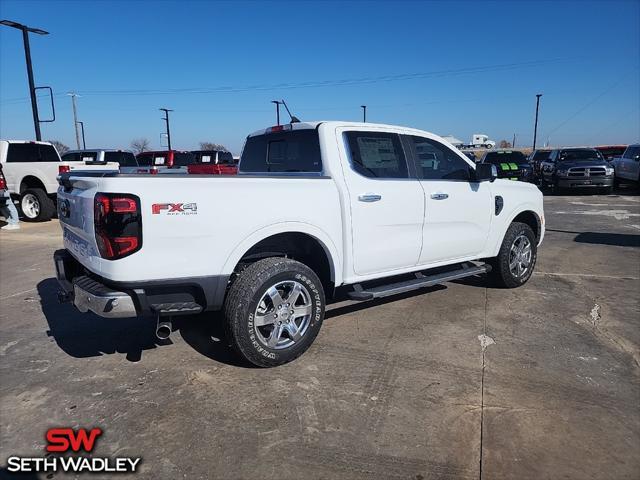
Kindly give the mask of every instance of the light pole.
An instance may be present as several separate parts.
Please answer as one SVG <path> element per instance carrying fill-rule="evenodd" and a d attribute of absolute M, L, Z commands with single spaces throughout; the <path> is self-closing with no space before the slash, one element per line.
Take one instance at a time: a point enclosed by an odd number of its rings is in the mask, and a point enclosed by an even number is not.
<path fill-rule="evenodd" d="M 37 141 L 41 140 L 40 122 L 39 117 L 35 89 L 36 91 L 33 73 L 29 41 L 29 34 L 30 32 L 42 35 L 48 35 L 49 32 L 39 29 L 26 26 L 19 23 L 8 20 L 1 20 L 0 24 L 21 30 L 23 35 L 23 39 L 28 77 L 30 94 L 36 139 Z"/>
<path fill-rule="evenodd" d="M 279 111 L 280 105 L 284 102 L 276 100 L 272 100 L 271 103 L 274 103 L 276 106 L 277 126 L 278 125 L 279 127 L 280 123 L 280 115 Z"/>
<path fill-rule="evenodd" d="M 366 123 L 366 112 L 367 106 L 365 105 L 361 105 L 361 107 L 363 110 L 363 123 Z"/>
<path fill-rule="evenodd" d="M 77 121 L 76 124 L 80 124 L 81 128 L 82 136 L 83 149 L 86 149 L 85 134 L 84 126 L 84 122 L 82 121 Z"/>
<path fill-rule="evenodd" d="M 169 118 L 169 112 L 172 112 L 173 110 L 165 108 L 158 109 L 165 112 L 165 117 L 161 118 L 166 121 L 166 131 L 168 142 L 168 150 L 171 150 L 171 139 L 170 135 Z"/>
<path fill-rule="evenodd" d="M 540 98 L 543 94 L 536 94 L 536 111 L 535 118 L 534 131 L 533 146 L 533 150 L 537 149 L 536 148 L 537 133 L 538 119 L 539 108 Z"/>
<path fill-rule="evenodd" d="M 72 107 L 74 123 L 74 126 L 76 138 L 77 148 L 80 149 L 80 134 L 78 128 L 78 123 L 80 123 L 77 119 L 77 112 L 76 97 L 78 97 L 78 95 L 74 92 L 69 92 L 67 95 L 71 96 L 72 102 Z"/>

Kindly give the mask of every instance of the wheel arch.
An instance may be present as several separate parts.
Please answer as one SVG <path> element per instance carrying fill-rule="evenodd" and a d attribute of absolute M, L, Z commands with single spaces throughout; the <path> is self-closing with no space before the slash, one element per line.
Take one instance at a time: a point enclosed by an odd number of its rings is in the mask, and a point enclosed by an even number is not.
<path fill-rule="evenodd" d="M 47 192 L 46 188 L 44 184 L 37 176 L 31 175 L 26 175 L 21 178 L 18 184 L 19 186 L 19 192 L 21 196 L 27 189 L 32 188 L 39 188 Z"/>
<path fill-rule="evenodd" d="M 495 243 L 491 250 L 488 253 L 487 257 L 492 257 L 497 255 L 510 225 L 514 222 L 521 222 L 530 226 L 535 234 L 537 242 L 540 244 L 542 232 L 542 221 L 540 217 L 536 212 L 532 206 L 528 205 L 513 211 L 505 222 L 502 227 L 497 236 L 493 237 Z"/>
<path fill-rule="evenodd" d="M 342 266 L 337 248 L 329 236 L 319 228 L 309 224 L 296 222 L 288 222 L 269 226 L 254 232 L 246 238 L 232 251 L 224 265 L 222 274 L 231 275 L 242 267 L 242 264 L 247 264 L 269 256 L 285 256 L 295 259 L 304 263 L 318 274 L 329 297 L 333 287 L 342 284 Z"/>

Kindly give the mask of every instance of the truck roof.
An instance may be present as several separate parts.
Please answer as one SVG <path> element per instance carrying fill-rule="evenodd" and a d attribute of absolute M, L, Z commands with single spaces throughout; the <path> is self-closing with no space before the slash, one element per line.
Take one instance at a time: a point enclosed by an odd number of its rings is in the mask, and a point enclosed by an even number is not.
<path fill-rule="evenodd" d="M 285 124 L 281 125 L 283 130 L 292 130 L 315 129 L 321 124 L 336 127 L 351 127 L 364 129 L 369 128 L 402 129 L 408 132 L 421 133 L 438 136 L 437 134 L 430 132 L 408 127 L 396 125 L 382 124 L 367 122 L 331 121 L 311 121 L 307 122 L 298 122 L 291 124 Z M 250 137 L 270 133 L 274 127 L 267 127 L 266 129 L 262 129 L 255 131 L 248 135 Z"/>

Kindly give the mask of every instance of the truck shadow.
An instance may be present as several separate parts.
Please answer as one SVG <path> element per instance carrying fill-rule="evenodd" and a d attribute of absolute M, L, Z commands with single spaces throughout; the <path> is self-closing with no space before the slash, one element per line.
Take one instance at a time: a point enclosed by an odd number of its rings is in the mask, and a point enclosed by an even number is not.
<path fill-rule="evenodd" d="M 56 278 L 49 278 L 38 283 L 37 290 L 39 294 L 42 311 L 47 321 L 49 329 L 46 334 L 53 338 L 60 348 L 69 355 L 76 358 L 84 358 L 119 353 L 126 355 L 126 359 L 132 362 L 141 361 L 142 351 L 158 347 L 162 345 L 171 344 L 171 340 L 165 341 L 158 340 L 155 335 L 155 322 L 148 319 L 136 318 L 104 319 L 90 313 L 81 313 L 69 304 L 60 304 L 57 298 L 58 284 Z"/>
<path fill-rule="evenodd" d="M 575 234 L 573 241 L 579 243 L 597 244 L 602 245 L 628 247 L 640 247 L 640 235 L 636 234 L 605 233 L 597 232 L 580 232 L 555 229 L 547 229 L 547 232 Z"/>

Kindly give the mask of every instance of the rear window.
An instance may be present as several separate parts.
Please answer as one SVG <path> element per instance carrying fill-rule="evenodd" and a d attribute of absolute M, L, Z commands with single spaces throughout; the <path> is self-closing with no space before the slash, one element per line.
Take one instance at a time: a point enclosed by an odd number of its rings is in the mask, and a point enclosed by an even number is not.
<path fill-rule="evenodd" d="M 603 160 L 602 155 L 597 150 L 593 149 L 576 149 L 572 150 L 564 150 L 560 151 L 559 158 L 560 161 L 590 160 Z"/>
<path fill-rule="evenodd" d="M 187 152 L 174 152 L 173 166 L 187 166 L 195 163 L 194 154 Z"/>
<path fill-rule="evenodd" d="M 314 129 L 305 129 L 303 130 L 281 132 L 248 137 L 241 156 L 240 169 L 241 173 L 296 172 L 320 172 L 322 168 L 318 132 Z M 230 162 L 233 162 L 232 155 Z"/>
<path fill-rule="evenodd" d="M 525 164 L 529 163 L 526 157 L 522 152 L 516 151 L 511 151 L 507 152 L 493 152 L 487 153 L 485 157 L 483 162 L 498 165 L 501 163 L 515 163 L 519 165 Z"/>
<path fill-rule="evenodd" d="M 31 143 L 10 143 L 8 149 L 7 158 L 6 162 L 59 162 L 60 159 L 56 150 L 52 145 L 46 145 Z"/>
<path fill-rule="evenodd" d="M 136 158 L 137 162 L 139 166 L 151 166 L 152 155 L 148 154 L 139 154 Z"/>
<path fill-rule="evenodd" d="M 196 151 L 191 153 L 194 153 L 196 163 L 209 163 L 226 164 L 230 165 L 234 164 L 233 156 L 230 152 L 214 151 Z M 217 157 L 217 163 L 216 160 L 216 155 Z"/>
<path fill-rule="evenodd" d="M 135 156 L 130 152 L 105 152 L 104 159 L 107 162 L 117 162 L 120 166 L 129 167 L 134 167 L 138 165 Z"/>

